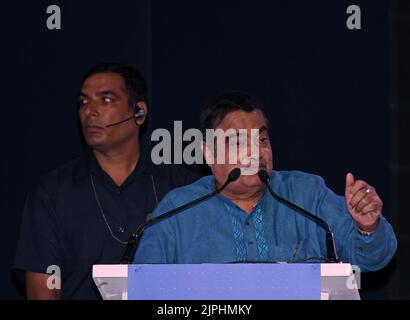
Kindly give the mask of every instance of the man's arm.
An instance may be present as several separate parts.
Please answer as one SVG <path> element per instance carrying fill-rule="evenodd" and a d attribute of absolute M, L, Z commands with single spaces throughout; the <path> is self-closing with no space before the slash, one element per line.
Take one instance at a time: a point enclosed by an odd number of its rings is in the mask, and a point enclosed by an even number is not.
<path fill-rule="evenodd" d="M 60 290 L 56 289 L 48 289 L 47 282 L 50 276 L 49 274 L 45 274 L 33 272 L 26 272 L 26 289 L 27 299 L 32 300 L 58 300 L 60 296 Z"/>
<path fill-rule="evenodd" d="M 335 193 L 326 187 L 323 180 L 319 184 L 323 186 L 319 202 L 318 212 L 323 213 L 323 218 L 327 221 L 335 236 L 336 246 L 340 260 L 346 262 L 359 266 L 362 272 L 375 271 L 384 268 L 394 255 L 397 247 L 397 240 L 391 226 L 381 213 L 382 204 L 375 192 L 374 188 L 367 187 L 363 190 L 365 191 L 369 188 L 369 192 L 364 192 L 360 191 L 363 181 L 353 181 L 354 178 L 348 174 L 346 180 L 346 193 L 345 197 L 336 195 Z M 363 210 L 359 211 L 355 209 L 359 203 Z M 348 196 L 353 193 L 355 196 Z M 365 199 L 364 203 L 361 203 L 363 199 Z M 363 232 L 368 233 L 364 236 Z M 349 203 L 354 200 L 353 204 Z M 357 188 L 359 192 L 355 192 Z"/>
<path fill-rule="evenodd" d="M 56 299 L 56 291 L 47 289 L 47 279 L 53 280 L 61 274 L 49 274 L 47 270 L 51 266 L 62 266 L 61 255 L 59 222 L 55 210 L 55 198 L 49 190 L 58 190 L 57 183 L 57 173 L 47 175 L 28 193 L 23 212 L 20 236 L 13 268 L 14 272 L 18 275 L 18 280 L 22 282 L 26 290 L 26 295 L 28 299 Z"/>

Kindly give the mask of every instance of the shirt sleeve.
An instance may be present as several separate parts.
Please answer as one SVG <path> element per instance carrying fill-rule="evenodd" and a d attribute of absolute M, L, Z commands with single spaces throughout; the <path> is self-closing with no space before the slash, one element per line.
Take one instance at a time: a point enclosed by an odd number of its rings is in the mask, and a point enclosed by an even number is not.
<path fill-rule="evenodd" d="M 319 183 L 322 185 L 318 212 L 323 213 L 323 218 L 327 221 L 335 237 L 336 247 L 339 258 L 342 262 L 347 262 L 358 266 L 362 272 L 379 270 L 386 266 L 394 255 L 397 247 L 397 241 L 394 233 L 392 227 L 382 215 L 377 228 L 370 236 L 360 234 L 354 221 L 346 207 L 344 196 L 339 196 L 325 186 L 322 178 Z"/>
<path fill-rule="evenodd" d="M 14 270 L 27 271 L 42 273 L 47 273 L 47 268 L 52 265 L 56 265 L 61 267 L 62 259 L 61 257 L 62 251 L 60 247 L 58 222 L 54 205 L 49 192 L 47 192 L 44 186 L 40 183 L 27 195 L 23 213 L 19 240 L 13 268 Z"/>

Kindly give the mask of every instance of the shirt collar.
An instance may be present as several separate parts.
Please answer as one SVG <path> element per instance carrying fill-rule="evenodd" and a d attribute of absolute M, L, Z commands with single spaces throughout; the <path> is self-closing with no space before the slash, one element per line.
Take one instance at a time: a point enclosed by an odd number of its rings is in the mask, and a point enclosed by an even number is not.
<path fill-rule="evenodd" d="M 203 182 L 200 184 L 202 188 L 198 190 L 198 194 L 202 195 L 207 193 L 210 192 L 215 191 L 215 179 L 213 175 L 210 175 L 199 179 Z M 218 194 L 216 198 L 223 202 L 226 207 L 228 208 L 228 207 L 232 208 L 233 207 L 238 208 L 236 204 L 235 204 L 228 198 L 222 195 Z M 259 208 L 262 208 L 268 197 L 270 197 L 266 188 L 264 194 L 257 204 L 256 204 L 254 208 L 250 214 L 251 214 Z M 274 172 L 272 172 L 271 178 L 273 178 Z"/>

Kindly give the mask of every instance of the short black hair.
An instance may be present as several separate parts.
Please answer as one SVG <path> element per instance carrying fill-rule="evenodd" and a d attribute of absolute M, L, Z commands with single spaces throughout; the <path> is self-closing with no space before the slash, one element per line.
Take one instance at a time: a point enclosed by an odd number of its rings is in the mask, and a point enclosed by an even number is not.
<path fill-rule="evenodd" d="M 203 106 L 200 116 L 200 128 L 204 135 L 207 129 L 214 129 L 223 119 L 227 114 L 234 111 L 241 110 L 247 112 L 251 112 L 255 110 L 261 111 L 267 121 L 266 113 L 265 112 L 259 103 L 250 96 L 244 93 L 238 92 L 230 92 L 224 93 L 211 100 Z"/>
<path fill-rule="evenodd" d="M 130 106 L 134 107 L 137 102 L 143 101 L 148 105 L 147 98 L 147 88 L 145 80 L 141 73 L 132 66 L 123 64 L 115 63 L 101 63 L 93 66 L 86 72 L 83 78 L 83 82 L 88 78 L 94 74 L 110 72 L 115 73 L 119 75 L 123 78 L 127 92 Z"/>

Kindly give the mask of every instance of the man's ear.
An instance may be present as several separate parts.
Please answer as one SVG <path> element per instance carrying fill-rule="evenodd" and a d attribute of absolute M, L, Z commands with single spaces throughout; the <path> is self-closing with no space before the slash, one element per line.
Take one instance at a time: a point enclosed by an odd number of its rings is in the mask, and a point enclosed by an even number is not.
<path fill-rule="evenodd" d="M 148 110 L 147 105 L 145 101 L 138 101 L 136 104 L 136 110 L 141 109 L 144 111 L 144 116 L 139 117 L 135 119 L 135 122 L 139 125 L 141 126 L 144 123 L 146 119 Z"/>
<path fill-rule="evenodd" d="M 204 157 L 207 165 L 210 167 L 212 167 L 213 162 L 214 164 L 213 152 L 209 150 L 209 148 L 206 142 L 204 140 L 201 144 L 201 150 Z"/>

